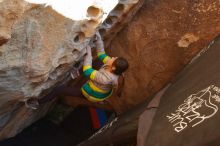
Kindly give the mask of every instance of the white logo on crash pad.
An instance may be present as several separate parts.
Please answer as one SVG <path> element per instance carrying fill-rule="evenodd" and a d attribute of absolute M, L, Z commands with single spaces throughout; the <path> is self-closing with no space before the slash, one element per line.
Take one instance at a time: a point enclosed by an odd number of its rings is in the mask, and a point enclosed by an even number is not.
<path fill-rule="evenodd" d="M 180 132 L 186 128 L 189 127 L 194 127 L 202 123 L 203 121 L 212 117 L 216 114 L 218 110 L 218 106 L 217 106 L 220 102 L 220 88 L 214 85 L 210 85 L 210 86 L 202 90 L 195 94 L 193 94 L 188 97 L 184 100 L 183 104 L 180 105 L 175 112 L 170 114 L 171 115 L 166 116 L 171 124 L 173 125 L 174 129 L 176 132 Z"/>

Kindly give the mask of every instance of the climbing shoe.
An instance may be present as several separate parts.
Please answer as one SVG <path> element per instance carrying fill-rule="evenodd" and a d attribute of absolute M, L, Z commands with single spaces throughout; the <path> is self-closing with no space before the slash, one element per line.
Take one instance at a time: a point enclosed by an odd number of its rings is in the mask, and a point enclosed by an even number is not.
<path fill-rule="evenodd" d="M 35 110 L 39 108 L 39 103 L 37 98 L 30 98 L 25 101 L 25 105 L 27 108 L 34 109 Z"/>

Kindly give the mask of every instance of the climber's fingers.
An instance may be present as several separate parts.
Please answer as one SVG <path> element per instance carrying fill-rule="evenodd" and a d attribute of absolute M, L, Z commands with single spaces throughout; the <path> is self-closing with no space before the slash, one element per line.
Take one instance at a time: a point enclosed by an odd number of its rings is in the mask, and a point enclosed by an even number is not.
<path fill-rule="evenodd" d="M 95 40 L 101 40 L 102 39 L 100 34 L 98 30 L 95 35 Z"/>
<path fill-rule="evenodd" d="M 70 73 L 72 79 L 76 79 L 77 78 L 80 76 L 79 70 L 75 69 L 72 69 Z"/>
<path fill-rule="evenodd" d="M 89 54 L 91 54 L 91 48 L 88 44 L 86 48 L 86 53 Z"/>

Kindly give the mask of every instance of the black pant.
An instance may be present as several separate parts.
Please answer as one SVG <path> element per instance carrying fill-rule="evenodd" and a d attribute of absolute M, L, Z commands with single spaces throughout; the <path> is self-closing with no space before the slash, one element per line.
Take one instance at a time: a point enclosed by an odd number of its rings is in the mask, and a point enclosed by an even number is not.
<path fill-rule="evenodd" d="M 63 85 L 59 86 L 55 88 L 54 89 L 53 91 L 44 97 L 38 100 L 39 104 L 43 104 L 48 102 L 56 98 L 56 97 L 65 96 L 81 97 L 84 97 L 81 91 L 81 88 L 79 87 L 71 87 L 66 85 Z"/>

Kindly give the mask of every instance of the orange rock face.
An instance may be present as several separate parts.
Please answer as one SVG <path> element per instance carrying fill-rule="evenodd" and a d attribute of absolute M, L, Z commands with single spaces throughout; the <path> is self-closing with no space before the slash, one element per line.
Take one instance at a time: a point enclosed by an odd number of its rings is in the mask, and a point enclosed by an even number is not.
<path fill-rule="evenodd" d="M 207 1 L 197 0 L 196 1 L 186 0 L 177 1 L 171 0 L 151 0 L 146 2 L 133 19 L 113 40 L 107 51 L 113 56 L 122 56 L 128 59 L 130 67 L 126 74 L 125 87 L 121 98 L 112 98 L 110 99 L 113 106 L 119 113 L 127 110 L 139 103 L 143 101 L 149 96 L 156 92 L 167 83 L 172 80 L 175 76 L 197 53 L 200 50 L 212 40 L 220 31 L 220 2 L 217 0 L 211 0 Z"/>

